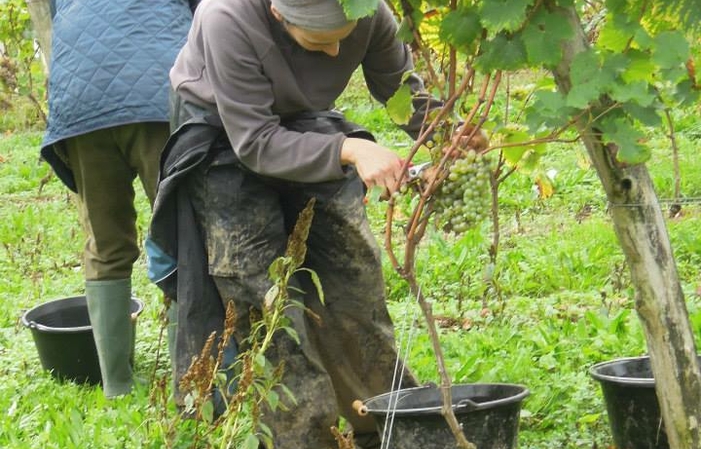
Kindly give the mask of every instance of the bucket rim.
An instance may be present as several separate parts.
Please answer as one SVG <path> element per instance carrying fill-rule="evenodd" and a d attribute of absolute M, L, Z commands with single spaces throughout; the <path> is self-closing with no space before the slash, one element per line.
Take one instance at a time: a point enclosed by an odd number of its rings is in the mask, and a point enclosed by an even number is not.
<path fill-rule="evenodd" d="M 487 387 L 507 387 L 521 389 L 518 393 L 508 397 L 478 403 L 468 399 L 453 404 L 452 408 L 454 412 L 467 412 L 493 408 L 499 406 L 520 402 L 526 397 L 530 395 L 530 390 L 525 386 L 521 384 L 503 383 L 464 383 L 460 384 L 452 384 L 451 390 L 462 387 L 474 386 Z M 363 401 L 365 408 L 368 413 L 384 414 L 388 413 L 387 408 L 379 408 L 368 405 L 372 402 L 395 394 L 404 393 L 410 394 L 422 390 L 440 390 L 440 386 L 434 385 L 424 385 L 422 386 L 401 389 L 374 396 Z M 433 414 L 439 413 L 442 408 L 442 404 L 434 406 L 407 408 L 398 408 L 390 412 L 396 415 L 410 415 Z"/>
<path fill-rule="evenodd" d="M 83 326 L 61 327 L 49 326 L 42 324 L 30 319 L 29 315 L 37 311 L 42 308 L 47 308 L 51 305 L 61 302 L 76 301 L 86 300 L 85 295 L 72 296 L 54 299 L 39 304 L 26 311 L 22 314 L 21 321 L 24 326 L 30 329 L 46 333 L 59 333 L 63 334 L 78 333 L 92 331 L 91 324 Z M 130 314 L 133 320 L 144 311 L 144 302 L 135 296 L 131 296 L 131 301 L 137 304 L 137 310 Z"/>
<path fill-rule="evenodd" d="M 589 368 L 589 375 L 599 382 L 606 382 L 627 385 L 653 387 L 655 386 L 655 381 L 654 377 L 647 378 L 639 377 L 618 376 L 606 374 L 599 372 L 602 369 L 617 364 L 627 362 L 644 361 L 650 359 L 649 355 L 641 356 L 623 357 L 597 363 Z"/>

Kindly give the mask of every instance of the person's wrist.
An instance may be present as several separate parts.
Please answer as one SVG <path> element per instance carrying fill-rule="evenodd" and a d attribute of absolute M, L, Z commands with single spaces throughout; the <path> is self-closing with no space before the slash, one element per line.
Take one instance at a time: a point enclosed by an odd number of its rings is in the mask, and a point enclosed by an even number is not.
<path fill-rule="evenodd" d="M 357 150 L 357 146 L 354 138 L 347 137 L 343 142 L 341 148 L 340 160 L 343 165 L 355 164 L 357 160 L 356 154 Z"/>

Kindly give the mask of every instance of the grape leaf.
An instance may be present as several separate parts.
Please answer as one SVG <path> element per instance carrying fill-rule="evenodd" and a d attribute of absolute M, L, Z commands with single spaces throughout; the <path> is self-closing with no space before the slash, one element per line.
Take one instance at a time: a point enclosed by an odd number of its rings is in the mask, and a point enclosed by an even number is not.
<path fill-rule="evenodd" d="M 570 71 L 572 84 L 575 85 L 588 82 L 599 77 L 600 65 L 599 58 L 595 51 L 590 49 L 586 51 L 581 52 L 576 55 L 572 62 Z"/>
<path fill-rule="evenodd" d="M 534 65 L 556 66 L 562 58 L 562 50 L 560 43 L 564 40 L 572 37 L 572 30 L 568 21 L 564 19 L 561 15 L 549 12 L 541 8 L 528 23 L 523 33 L 523 39 L 525 44 L 529 62 Z"/>
<path fill-rule="evenodd" d="M 534 93 L 534 100 L 538 103 L 538 107 L 554 113 L 555 114 L 561 114 L 562 109 L 566 107 L 566 103 L 565 99 L 559 92 L 543 90 L 541 90 Z"/>
<path fill-rule="evenodd" d="M 609 14 L 606 21 L 599 34 L 597 41 L 597 45 L 603 49 L 613 52 L 622 52 L 628 47 L 633 39 L 633 37 L 640 28 L 639 24 L 631 20 L 626 16 L 617 14 L 613 15 Z"/>
<path fill-rule="evenodd" d="M 652 126 L 659 127 L 662 123 L 661 118 L 656 109 L 651 107 L 643 107 L 636 103 L 632 102 L 629 102 L 622 105 L 624 111 L 630 116 L 641 123 L 646 126 Z"/>
<path fill-rule="evenodd" d="M 607 0 L 606 3 L 606 7 L 607 7 L 609 11 L 619 13 L 624 13 L 627 6 L 627 0 Z"/>
<path fill-rule="evenodd" d="M 506 162 L 511 166 L 515 166 L 521 159 L 528 149 L 528 147 L 524 146 L 518 146 L 516 147 L 507 147 L 502 149 L 502 153 Z"/>
<path fill-rule="evenodd" d="M 689 57 L 689 44 L 681 32 L 673 31 L 661 33 L 654 38 L 655 42 L 655 46 L 653 52 L 653 61 L 664 69 L 675 68 L 685 63 Z"/>
<path fill-rule="evenodd" d="M 541 90 L 534 93 L 532 103 L 526 110 L 525 122 L 532 133 L 537 132 L 543 125 L 547 128 L 556 128 L 566 124 L 568 119 L 573 113 L 573 109 L 567 106 L 565 98 L 558 92 L 547 90 Z"/>
<path fill-rule="evenodd" d="M 567 96 L 567 105 L 576 108 L 585 108 L 591 102 L 599 98 L 601 94 L 611 87 L 614 83 L 615 77 L 615 67 L 602 66 L 599 62 L 599 56 L 592 50 L 588 50 L 580 53 L 575 56 L 571 66 L 571 75 L 572 87 Z"/>
<path fill-rule="evenodd" d="M 619 149 L 617 155 L 617 159 L 622 162 L 633 165 L 647 162 L 651 156 L 651 151 L 649 147 L 641 144 L 631 139 L 627 139 L 619 144 Z"/>
<path fill-rule="evenodd" d="M 468 47 L 480 36 L 482 28 L 479 17 L 474 9 L 470 8 L 464 8 L 449 12 L 440 23 L 439 37 L 457 48 Z"/>
<path fill-rule="evenodd" d="M 480 68 L 486 73 L 501 69 L 506 70 L 516 70 L 525 66 L 527 61 L 525 46 L 519 34 L 508 36 L 502 33 L 490 40 L 483 43 L 482 46 L 483 54 L 476 59 L 476 66 Z"/>
<path fill-rule="evenodd" d="M 407 43 L 411 42 L 414 38 L 412 30 L 409 21 L 405 16 L 400 23 L 396 35 L 402 42 Z"/>
<path fill-rule="evenodd" d="M 517 146 L 507 147 L 503 148 L 502 153 L 506 161 L 511 165 L 515 165 L 518 163 L 529 148 L 528 146 L 519 145 Z M 530 140 L 529 134 L 524 131 L 516 130 L 507 130 L 507 133 L 503 140 L 506 143 L 514 144 Z"/>
<path fill-rule="evenodd" d="M 614 76 L 619 76 L 625 72 L 630 64 L 630 59 L 627 53 L 605 53 L 602 65 L 604 68 L 604 70 L 610 73 Z"/>
<path fill-rule="evenodd" d="M 694 82 L 690 78 L 675 85 L 675 87 L 672 98 L 677 102 L 680 107 L 692 106 L 698 104 L 701 92 Z"/>
<path fill-rule="evenodd" d="M 610 118 L 601 121 L 602 129 L 604 129 L 603 138 L 606 143 L 614 143 L 618 149 L 616 156 L 619 161 L 632 165 L 643 163 L 649 160 L 651 156 L 651 152 L 649 147 L 641 143 L 644 139 L 644 134 L 633 126 L 630 122 L 621 118 Z"/>
<path fill-rule="evenodd" d="M 530 172 L 536 169 L 539 165 L 539 163 L 542 157 L 541 153 L 534 151 L 527 151 L 520 160 L 519 165 L 520 169 L 526 172 Z"/>
<path fill-rule="evenodd" d="M 630 83 L 619 83 L 614 86 L 611 92 L 611 97 L 615 100 L 622 103 L 633 101 L 644 107 L 649 106 L 652 104 L 656 97 L 646 82 L 642 81 L 637 81 Z"/>
<path fill-rule="evenodd" d="M 532 0 L 484 0 L 480 13 L 483 23 L 488 30 L 493 32 L 508 31 L 512 31 L 518 29 L 525 20 L 527 7 L 531 5 Z"/>
<path fill-rule="evenodd" d="M 346 15 L 349 20 L 355 20 L 364 17 L 373 15 L 377 9 L 379 4 L 379 0 L 340 0 Z"/>
<path fill-rule="evenodd" d="M 387 102 L 386 107 L 388 113 L 391 119 L 398 125 L 404 125 L 408 123 L 413 113 L 412 97 L 409 85 L 403 84 Z"/>
<path fill-rule="evenodd" d="M 601 93 L 600 85 L 595 81 L 585 83 L 575 84 L 571 89 L 567 96 L 567 105 L 575 108 L 582 109 L 586 108 L 590 103 L 596 100 L 600 97 Z"/>
<path fill-rule="evenodd" d="M 636 46 L 636 48 L 641 50 L 648 51 L 654 46 L 654 38 L 643 28 L 641 27 L 636 30 L 634 37 L 634 39 Z"/>
<path fill-rule="evenodd" d="M 655 66 L 648 54 L 640 51 L 634 50 L 627 52 L 628 64 L 625 71 L 621 75 L 622 79 L 627 82 L 634 82 L 640 80 L 650 83 L 654 81 Z"/>

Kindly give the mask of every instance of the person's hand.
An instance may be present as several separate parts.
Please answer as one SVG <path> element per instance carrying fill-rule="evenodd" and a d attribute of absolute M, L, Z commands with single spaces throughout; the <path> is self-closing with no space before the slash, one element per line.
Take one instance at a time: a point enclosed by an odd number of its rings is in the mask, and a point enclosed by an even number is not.
<path fill-rule="evenodd" d="M 403 163 L 402 159 L 392 151 L 378 144 L 368 140 L 356 138 L 346 138 L 341 149 L 341 164 L 354 164 L 361 179 L 369 190 L 379 186 L 383 192 L 382 198 L 387 199 L 398 188 L 398 182 L 403 175 L 402 171 Z"/>
<path fill-rule="evenodd" d="M 454 157 L 460 157 L 460 151 L 469 150 L 471 149 L 478 153 L 482 152 L 488 148 L 489 144 L 488 136 L 481 128 L 470 138 L 476 126 L 466 123 L 458 127 L 453 138 L 453 142 L 456 148 L 456 154 L 453 154 Z"/>

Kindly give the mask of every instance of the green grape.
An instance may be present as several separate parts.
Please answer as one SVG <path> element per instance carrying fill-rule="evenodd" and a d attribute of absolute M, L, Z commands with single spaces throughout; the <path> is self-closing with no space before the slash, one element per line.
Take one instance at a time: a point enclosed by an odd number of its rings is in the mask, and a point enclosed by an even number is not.
<path fill-rule="evenodd" d="M 490 214 L 491 202 L 491 188 L 490 181 L 492 165 L 488 155 L 482 155 L 471 150 L 462 158 L 454 161 L 445 180 L 436 193 L 434 197 L 438 223 L 445 231 L 457 234 L 462 234 L 487 218 Z"/>

